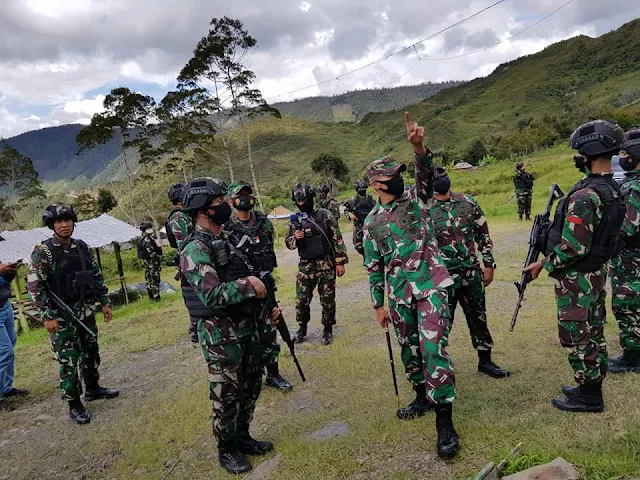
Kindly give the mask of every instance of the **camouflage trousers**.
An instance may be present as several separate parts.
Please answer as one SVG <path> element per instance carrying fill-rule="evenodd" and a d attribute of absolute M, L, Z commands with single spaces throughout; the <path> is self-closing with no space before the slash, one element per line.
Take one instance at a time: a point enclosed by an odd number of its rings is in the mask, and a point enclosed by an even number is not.
<path fill-rule="evenodd" d="M 144 260 L 145 276 L 146 283 L 147 287 L 147 292 L 150 299 L 154 300 L 160 298 L 160 279 L 161 265 L 159 260 Z"/>
<path fill-rule="evenodd" d="M 233 442 L 239 432 L 248 431 L 261 389 L 262 379 L 262 371 L 259 333 L 254 320 L 244 319 L 238 322 L 224 316 L 198 320 L 198 334 L 204 357 L 208 365 L 210 389 L 210 398 L 213 404 L 213 433 L 218 442 Z"/>
<path fill-rule="evenodd" d="M 314 289 L 317 287 L 322 309 L 322 324 L 326 326 L 335 324 L 336 307 L 335 300 L 336 276 L 335 266 L 332 262 L 325 260 L 318 260 L 314 261 L 301 261 L 299 265 L 299 269 L 296 280 L 296 316 L 297 322 L 301 325 L 306 325 L 310 320 L 310 304 L 312 300 Z"/>
<path fill-rule="evenodd" d="M 570 270 L 554 276 L 556 281 L 555 292 L 556 299 L 560 342 L 567 352 L 570 365 L 573 369 L 575 381 L 579 385 L 590 382 L 600 382 L 605 377 L 608 366 L 608 356 L 606 340 L 604 334 L 604 327 L 606 320 L 605 300 L 606 296 L 605 286 L 606 280 L 606 274 L 603 268 L 600 272 L 582 273 Z"/>
<path fill-rule="evenodd" d="M 435 290 L 428 297 L 418 300 L 414 299 L 411 305 L 400 304 L 390 301 L 390 315 L 401 350 L 401 356 L 406 376 L 412 383 L 414 387 L 426 383 L 427 395 L 431 403 L 439 404 L 452 402 L 456 396 L 454 371 L 452 358 L 447 354 L 448 337 L 452 323 L 448 311 L 446 290 Z"/>
<path fill-rule="evenodd" d="M 620 330 L 620 344 L 623 349 L 631 351 L 640 351 L 640 249 L 624 250 L 611 261 L 612 309 Z"/>
<path fill-rule="evenodd" d="M 97 335 L 94 339 L 84 328 L 70 321 L 64 320 L 59 320 L 59 328 L 55 335 L 55 350 L 60 367 L 59 371 L 60 377 L 60 387 L 63 400 L 71 400 L 81 398 L 82 388 L 78 373 L 79 369 L 87 389 L 97 389 L 99 378 L 98 368 L 100 364 L 100 358 L 97 337 L 98 330 L 94 316 L 90 316 L 82 322 Z"/>
<path fill-rule="evenodd" d="M 261 357 L 262 365 L 267 368 L 278 363 L 279 356 L 281 348 L 277 341 L 277 332 L 276 328 L 272 326 L 268 319 L 266 322 L 259 322 L 259 331 L 260 339 Z"/>
<path fill-rule="evenodd" d="M 448 290 L 449 310 L 453 324 L 457 304 L 459 303 L 464 313 L 471 337 L 473 347 L 477 350 L 490 351 L 493 347 L 493 340 L 488 328 L 486 309 L 486 304 L 485 289 L 481 270 L 477 269 L 468 269 L 470 270 L 456 272 L 449 271 L 454 283 Z"/>
<path fill-rule="evenodd" d="M 531 212 L 532 196 L 532 192 L 516 192 L 518 213 L 519 216 L 524 216 L 522 215 L 530 216 Z"/>
<path fill-rule="evenodd" d="M 364 237 L 363 224 L 358 224 L 354 223 L 353 232 L 353 243 L 355 248 L 358 253 L 364 257 L 364 253 L 363 238 Z"/>

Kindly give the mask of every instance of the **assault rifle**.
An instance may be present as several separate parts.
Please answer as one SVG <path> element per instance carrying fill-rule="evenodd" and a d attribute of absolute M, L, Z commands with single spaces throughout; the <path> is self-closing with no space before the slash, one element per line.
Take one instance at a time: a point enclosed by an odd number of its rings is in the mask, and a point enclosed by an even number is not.
<path fill-rule="evenodd" d="M 356 218 L 355 222 L 354 220 L 354 225 L 360 226 L 364 224 L 365 219 L 360 216 L 356 209 L 354 204 L 353 199 L 349 199 L 343 204 L 345 208 L 345 211 L 349 213 L 353 213 Z M 349 218 L 349 216 L 346 217 Z"/>
<path fill-rule="evenodd" d="M 48 291 L 47 293 L 58 306 L 68 314 L 72 321 L 76 323 L 89 333 L 91 337 L 96 338 L 96 334 L 91 330 L 87 326 L 83 321 L 79 319 L 75 313 L 57 294 L 52 291 Z"/>
<path fill-rule="evenodd" d="M 269 318 L 270 312 L 275 308 L 279 306 L 275 296 L 275 289 L 276 291 L 275 280 L 270 273 L 261 272 L 260 277 L 261 281 L 264 283 L 267 293 L 259 317 L 261 321 L 269 322 Z M 295 353 L 295 347 L 283 315 L 281 313 L 276 327 L 282 339 L 288 347 L 293 359 L 294 363 L 303 382 L 306 382 L 306 379 Z"/>
<path fill-rule="evenodd" d="M 557 184 L 553 184 L 550 188 L 550 194 L 545 209 L 542 213 L 535 216 L 530 234 L 529 243 L 529 249 L 524 266 L 525 268 L 537 261 L 541 253 L 539 247 L 538 240 L 543 229 L 550 221 L 551 210 L 555 201 L 563 197 L 564 194 Z M 519 294 L 518 302 L 513 316 L 511 322 L 510 331 L 514 330 L 517 319 L 524 297 L 525 292 L 528 285 L 531 281 L 531 275 L 529 271 L 522 274 L 520 282 L 514 282 Z"/>

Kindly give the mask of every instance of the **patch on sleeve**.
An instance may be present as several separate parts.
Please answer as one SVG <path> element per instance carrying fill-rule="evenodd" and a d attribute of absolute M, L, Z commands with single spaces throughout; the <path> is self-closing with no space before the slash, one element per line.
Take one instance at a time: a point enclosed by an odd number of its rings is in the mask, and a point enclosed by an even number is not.
<path fill-rule="evenodd" d="M 571 223 L 578 225 L 582 225 L 583 221 L 583 219 L 574 215 L 571 215 L 567 217 L 567 220 Z"/>

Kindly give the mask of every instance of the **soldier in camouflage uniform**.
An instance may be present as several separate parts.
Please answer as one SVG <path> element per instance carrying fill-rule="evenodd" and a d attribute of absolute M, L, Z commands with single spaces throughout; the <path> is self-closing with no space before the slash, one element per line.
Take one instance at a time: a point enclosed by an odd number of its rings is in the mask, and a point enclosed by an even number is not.
<path fill-rule="evenodd" d="M 446 350 L 451 323 L 447 290 L 453 283 L 438 249 L 438 245 L 429 215 L 433 202 L 433 183 L 435 171 L 430 150 L 424 146 L 424 128 L 410 122 L 409 113 L 405 113 L 407 133 L 415 154 L 415 187 L 405 190 L 401 173 L 406 170 L 406 165 L 397 163 L 393 157 L 384 157 L 372 163 L 366 170 L 370 183 L 379 196 L 379 201 L 365 221 L 364 234 L 365 265 L 368 270 L 372 299 L 378 321 L 384 329 L 392 322 L 402 351 L 401 356 L 407 376 L 416 392 L 416 398 L 408 407 L 398 410 L 397 416 L 403 420 L 423 415 L 430 408 L 435 407 L 438 442 L 438 455 L 444 458 L 454 457 L 459 449 L 459 438 L 452 423 L 452 403 L 456 396 L 453 362 Z M 384 309 L 385 289 L 385 271 L 389 308 L 389 313 Z"/>
<path fill-rule="evenodd" d="M 558 205 L 552 225 L 539 241 L 547 256 L 541 261 L 532 264 L 523 271 L 531 273 L 532 279 L 536 279 L 543 267 L 556 282 L 555 290 L 560 342 L 567 352 L 577 387 L 564 386 L 563 391 L 566 397 L 553 399 L 552 404 L 561 410 L 579 412 L 603 412 L 602 383 L 608 368 L 608 356 L 604 330 L 606 318 L 605 299 L 606 295 L 607 263 L 618 250 L 621 228 L 625 210 L 621 191 L 613 179 L 611 164 L 612 156 L 618 153 L 624 141 L 624 133 L 619 126 L 609 121 L 597 120 L 579 127 L 571 136 L 571 147 L 581 154 L 574 158 L 577 167 L 586 174 L 585 178 L 576 184 Z"/>
<path fill-rule="evenodd" d="M 168 197 L 174 208 L 165 222 L 165 228 L 170 246 L 179 252 L 182 243 L 193 229 L 192 219 L 186 213 L 181 210 L 182 204 L 182 196 L 184 185 L 180 183 L 171 186 L 168 191 Z M 193 343 L 198 343 L 197 322 L 196 318 L 190 317 L 189 334 Z M 177 281 L 180 277 L 179 270 L 174 277 Z M 176 252 L 176 264 L 179 260 L 179 254 Z"/>
<path fill-rule="evenodd" d="M 275 284 L 272 275 L 277 263 L 274 247 L 274 228 L 272 223 L 263 212 L 253 210 L 256 202 L 251 185 L 247 182 L 240 181 L 230 185 L 228 191 L 229 202 L 233 210 L 230 220 L 224 226 L 225 231 L 234 246 L 253 258 L 259 267 L 260 278 L 267 277 Z M 277 330 L 270 322 L 262 321 L 257 325 L 261 330 L 261 340 L 262 362 L 267 374 L 265 384 L 284 392 L 292 390 L 292 385 L 280 375 L 278 361 L 281 346 L 277 343 Z"/>
<path fill-rule="evenodd" d="M 160 300 L 160 277 L 162 266 L 162 249 L 157 244 L 154 236 L 153 227 L 150 222 L 142 222 L 139 227 L 141 231 L 141 236 L 138 240 L 138 258 L 143 260 L 145 271 L 145 277 L 148 297 L 155 302 Z"/>
<path fill-rule="evenodd" d="M 86 401 L 116 397 L 120 392 L 100 387 L 98 368 L 100 364 L 96 319 L 94 315 L 95 303 L 99 302 L 106 323 L 111 322 L 112 310 L 100 269 L 86 243 L 72 237 L 76 216 L 72 208 L 64 203 L 46 207 L 43 217 L 43 224 L 53 230 L 54 234 L 52 238 L 36 246 L 32 254 L 28 275 L 28 293 L 39 311 L 41 320 L 48 331 L 55 334 L 56 349 L 60 366 L 60 386 L 63 399 L 68 401 L 71 418 L 78 424 L 87 424 L 92 419 L 80 399 L 82 387 L 79 377 L 79 371 L 86 386 L 84 397 Z M 76 314 L 74 319 L 60 302 L 69 307 Z M 78 319 L 87 327 L 89 331 L 79 324 Z"/>
<path fill-rule="evenodd" d="M 334 217 L 336 221 L 339 221 L 340 215 L 340 207 L 338 202 L 334 198 L 330 197 L 331 192 L 331 188 L 328 184 L 323 184 L 319 186 L 318 191 L 319 200 L 318 201 L 318 207 L 325 209 L 330 211 Z"/>
<path fill-rule="evenodd" d="M 254 300 L 265 298 L 266 290 L 262 281 L 252 274 L 254 268 L 249 259 L 232 247 L 221 227 L 231 218 L 231 206 L 224 200 L 227 193 L 226 185 L 218 179 L 198 178 L 184 185 L 183 208 L 195 221 L 194 231 L 184 240 L 180 254 L 180 265 L 182 292 L 190 315 L 198 319 L 198 332 L 203 354 L 208 366 L 211 398 L 213 405 L 213 433 L 218 442 L 218 457 L 221 466 L 233 475 L 251 470 L 251 464 L 245 455 L 263 455 L 273 449 L 273 443 L 257 441 L 250 436 L 249 430 L 262 382 L 262 371 L 260 345 L 260 333 L 255 319 L 262 303 Z M 270 318 L 273 322 L 282 312 L 277 308 L 271 312 Z"/>
<path fill-rule="evenodd" d="M 517 199 L 517 203 L 519 219 L 522 220 L 524 215 L 527 220 L 531 220 L 532 191 L 534 183 L 534 178 L 532 174 L 526 171 L 526 165 L 521 162 L 516 164 L 516 173 L 513 180 L 515 187 L 515 191 Z"/>
<path fill-rule="evenodd" d="M 620 165 L 627 173 L 622 188 L 626 203 L 626 212 L 621 232 L 623 247 L 618 255 L 612 259 L 611 277 L 612 295 L 612 308 L 620 329 L 620 343 L 623 350 L 622 356 L 610 359 L 608 372 L 619 373 L 629 372 L 640 373 L 640 128 L 635 128 L 626 133 L 626 141 L 620 156 Z"/>
<path fill-rule="evenodd" d="M 367 194 L 368 183 L 363 180 L 359 180 L 354 184 L 357 194 L 345 203 L 345 211 L 348 212 L 348 218 L 354 222 L 353 235 L 353 243 L 356 251 L 364 257 L 363 236 L 363 230 L 364 222 L 368 214 L 375 206 L 375 202 L 371 196 Z"/>
<path fill-rule="evenodd" d="M 299 343 L 305 340 L 307 332 L 307 325 L 310 320 L 310 305 L 316 285 L 322 307 L 322 323 L 324 327 L 322 343 L 326 345 L 331 343 L 333 336 L 333 326 L 336 322 L 336 311 L 335 298 L 336 276 L 341 277 L 345 272 L 345 264 L 349 262 L 337 219 L 327 210 L 322 208 L 314 209 L 315 192 L 312 186 L 305 184 L 298 184 L 292 190 L 292 199 L 301 211 L 292 217 L 292 222 L 289 226 L 285 241 L 287 247 L 291 250 L 297 249 L 300 257 L 296 282 L 296 316 L 300 327 L 294 340 Z"/>
<path fill-rule="evenodd" d="M 434 204 L 429 212 L 435 229 L 441 255 L 454 282 L 448 291 L 449 306 L 452 322 L 458 302 L 462 307 L 471 336 L 473 346 L 479 353 L 478 371 L 495 378 L 508 378 L 509 373 L 492 362 L 491 355 L 493 340 L 488 328 L 486 310 L 485 288 L 493 281 L 495 262 L 492 252 L 493 246 L 489 233 L 487 221 L 479 205 L 471 195 L 452 192 L 450 188 L 450 179 L 443 168 L 437 168 L 437 177 L 434 182 Z M 483 267 L 482 269 L 476 254 L 476 243 L 482 257 Z"/>

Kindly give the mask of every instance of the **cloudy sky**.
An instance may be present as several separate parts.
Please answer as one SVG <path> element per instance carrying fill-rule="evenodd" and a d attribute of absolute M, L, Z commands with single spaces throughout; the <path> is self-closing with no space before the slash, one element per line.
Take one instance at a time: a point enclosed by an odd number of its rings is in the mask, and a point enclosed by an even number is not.
<path fill-rule="evenodd" d="M 429 36 L 496 2 L 494 0 L 129 0 L 0 0 L 0 134 L 5 137 L 46 126 L 75 122 L 87 123 L 93 113 L 100 111 L 103 97 L 113 87 L 124 85 L 158 98 L 174 87 L 177 73 L 188 60 L 198 40 L 207 33 L 210 19 L 226 15 L 241 20 L 259 43 L 248 58 L 264 96 L 272 102 L 320 94 L 332 94 L 359 88 L 411 84 L 426 81 L 461 80 L 487 75 L 500 63 L 540 50 L 549 44 L 579 34 L 598 36 L 640 16 L 640 2 L 625 0 L 576 0 L 544 22 L 513 39 L 475 54 L 443 60 L 487 47 L 510 37 L 565 4 L 569 0 L 507 0 L 475 18 L 387 60 L 349 75 L 341 75 Z M 329 79 L 333 81 L 289 95 L 291 91 Z"/>

